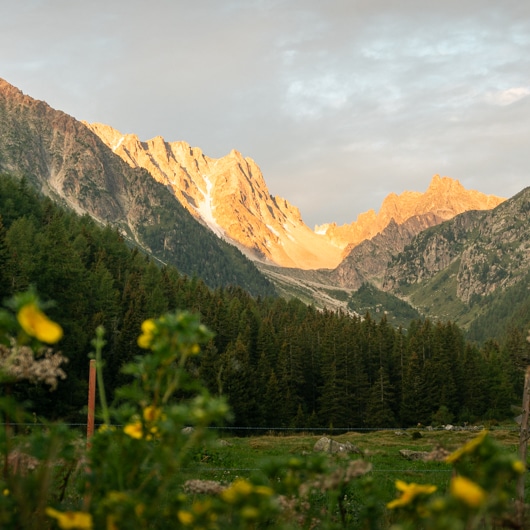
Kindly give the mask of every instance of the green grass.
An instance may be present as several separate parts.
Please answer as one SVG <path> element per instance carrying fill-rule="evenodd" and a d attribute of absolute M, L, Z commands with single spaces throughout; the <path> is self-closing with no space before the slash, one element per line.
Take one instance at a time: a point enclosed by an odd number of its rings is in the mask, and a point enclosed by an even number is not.
<path fill-rule="evenodd" d="M 327 433 L 301 433 L 285 435 L 266 434 L 259 436 L 240 437 L 229 435 L 222 435 L 210 446 L 198 448 L 193 452 L 193 461 L 182 470 L 181 483 L 191 479 L 212 480 L 228 485 L 237 478 L 254 478 L 259 482 L 266 480 L 264 470 L 276 460 L 296 459 L 307 464 L 315 455 L 313 448 L 316 442 L 324 435 L 338 442 L 351 442 L 362 454 L 353 453 L 346 455 L 325 455 L 331 468 L 346 466 L 351 460 L 362 459 L 372 464 L 372 469 L 367 476 L 350 482 L 341 493 L 341 509 L 349 527 L 356 528 L 356 522 L 364 519 L 366 510 L 375 509 L 379 511 L 384 528 L 389 528 L 393 522 L 386 518 L 393 516 L 386 511 L 385 504 L 396 497 L 395 480 L 436 485 L 440 494 L 446 492 L 452 475 L 452 466 L 444 462 L 434 461 L 409 460 L 400 455 L 400 449 L 429 452 L 439 447 L 452 452 L 479 434 L 480 430 L 431 430 L 421 429 L 350 432 L 335 435 Z M 509 453 L 517 454 L 519 442 L 519 432 L 516 424 L 499 427 L 492 427 L 489 432 Z M 329 502 L 330 492 L 317 491 L 312 492 L 310 500 L 312 506 L 330 509 L 339 518 L 338 505 Z M 80 504 L 79 482 L 74 475 L 69 483 L 65 501 L 74 508 Z M 526 504 L 530 499 L 530 480 L 527 473 L 525 489 Z M 372 489 L 367 492 L 365 479 L 369 480 Z M 55 487 L 60 490 L 61 481 L 57 480 Z M 24 437 L 16 441 L 15 446 L 22 442 Z M 168 496 L 177 493 L 167 491 Z"/>
<path fill-rule="evenodd" d="M 457 295 L 457 283 L 456 278 L 461 260 L 457 260 L 448 267 L 431 278 L 420 283 L 402 287 L 401 291 L 420 312 L 429 318 L 442 321 L 451 320 L 461 327 L 466 328 L 469 324 L 476 316 L 477 311 L 461 301 Z"/>
<path fill-rule="evenodd" d="M 429 452 L 440 447 L 451 452 L 476 436 L 479 431 L 473 430 L 450 431 L 421 429 L 421 438 L 412 439 L 413 430 L 404 431 L 391 430 L 360 433 L 351 432 L 335 436 L 325 435 L 339 442 L 350 442 L 362 451 L 362 455 L 352 454 L 345 456 L 328 455 L 334 463 L 348 462 L 348 460 L 362 458 L 372 464 L 372 477 L 379 483 L 378 488 L 389 501 L 395 496 L 395 480 L 400 479 L 411 482 L 436 484 L 441 491 L 445 491 L 449 482 L 452 469 L 448 463 L 432 461 L 426 462 L 409 460 L 400 455 L 400 449 Z M 230 445 L 224 446 L 219 445 L 197 452 L 194 465 L 185 470 L 185 478 L 193 478 L 229 482 L 238 477 L 250 477 L 258 473 L 268 460 L 281 457 L 294 456 L 304 459 L 313 454 L 313 447 L 322 434 L 296 434 L 283 436 L 270 435 L 246 437 L 222 437 Z M 510 427 L 491 430 L 490 434 L 505 446 L 508 452 L 518 453 L 519 431 Z M 530 479 L 527 478 L 527 498 L 529 499 Z M 405 433 L 398 436 L 397 432 Z"/>
<path fill-rule="evenodd" d="M 368 511 L 378 512 L 383 528 L 390 528 L 395 521 L 391 519 L 396 515 L 386 509 L 386 504 L 397 497 L 396 479 L 411 483 L 435 485 L 440 494 L 445 494 L 448 490 L 453 471 L 452 466 L 442 461 L 409 460 L 400 455 L 400 450 L 405 449 L 430 452 L 438 447 L 452 452 L 479 434 L 478 430 L 447 431 L 443 430 L 411 429 L 407 431 L 389 430 L 384 431 L 352 432 L 336 435 L 324 434 L 339 442 L 350 442 L 360 450 L 363 454 L 326 455 L 330 468 L 346 466 L 351 460 L 362 459 L 370 463 L 373 467 L 367 476 L 349 482 L 340 494 L 341 504 L 347 527 L 356 528 L 361 527 Z M 271 461 L 293 457 L 308 463 L 314 455 L 313 446 L 322 435 L 302 433 L 291 435 L 270 435 L 247 437 L 225 437 L 221 438 L 230 445 L 217 447 L 197 454 L 194 466 L 185 470 L 183 481 L 190 479 L 214 480 L 227 484 L 238 478 L 248 478 L 265 477 L 261 470 L 270 465 Z M 519 438 L 517 426 L 491 429 L 490 434 L 504 446 L 507 452 L 517 455 Z M 331 510 L 330 514 L 339 517 L 339 506 L 330 502 L 331 492 L 315 491 L 309 499 L 312 507 L 318 510 Z M 525 500 L 528 505 L 530 498 L 530 478 L 526 475 Z M 414 440 L 412 434 L 417 430 L 422 436 Z"/>

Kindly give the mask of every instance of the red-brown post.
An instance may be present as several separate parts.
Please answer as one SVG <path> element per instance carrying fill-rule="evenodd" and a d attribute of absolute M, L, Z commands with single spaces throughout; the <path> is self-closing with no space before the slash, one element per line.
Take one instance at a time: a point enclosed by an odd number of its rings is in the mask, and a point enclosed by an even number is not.
<path fill-rule="evenodd" d="M 87 432 L 87 445 L 90 445 L 90 439 L 94 432 L 95 408 L 96 384 L 96 359 L 90 360 L 89 373 L 89 382 L 88 405 Z"/>
<path fill-rule="evenodd" d="M 525 374 L 522 406 L 523 412 L 522 410 L 519 444 L 519 457 L 525 466 L 526 468 L 527 460 L 527 447 L 530 436 L 530 431 L 529 427 L 530 419 L 530 366 L 527 366 Z M 524 498 L 525 488 L 525 474 L 521 474 L 517 483 L 517 497 L 518 513 L 521 524 L 524 522 L 525 510 Z"/>

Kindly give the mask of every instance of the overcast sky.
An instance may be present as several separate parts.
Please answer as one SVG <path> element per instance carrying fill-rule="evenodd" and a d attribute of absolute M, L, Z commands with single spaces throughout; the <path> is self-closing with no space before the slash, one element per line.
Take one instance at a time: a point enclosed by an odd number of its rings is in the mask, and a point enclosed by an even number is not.
<path fill-rule="evenodd" d="M 303 219 L 310 227 L 327 222 L 350 223 L 368 208 L 378 210 L 384 197 L 391 192 L 425 191 L 434 173 L 459 179 L 465 187 L 509 198 L 530 184 L 530 2 L 524 0 L 481 1 L 477 0 L 164 0 L 0 0 L 0 76 L 27 94 L 82 120 L 103 122 L 125 133 L 135 133 L 144 141 L 161 134 L 167 141 L 183 140 L 202 149 L 207 156 L 218 158 L 234 149 L 255 160 L 262 171 L 271 194 L 281 196 L 300 209 Z"/>

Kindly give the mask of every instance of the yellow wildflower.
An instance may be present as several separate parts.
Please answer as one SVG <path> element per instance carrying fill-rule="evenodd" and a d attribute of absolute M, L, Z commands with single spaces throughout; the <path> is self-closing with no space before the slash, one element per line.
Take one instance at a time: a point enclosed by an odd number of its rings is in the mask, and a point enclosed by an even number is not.
<path fill-rule="evenodd" d="M 144 349 L 149 349 L 153 340 L 156 327 L 155 321 L 152 319 L 148 319 L 143 322 L 141 326 L 142 334 L 138 337 L 137 342 L 138 346 Z"/>
<path fill-rule="evenodd" d="M 254 491 L 260 495 L 267 496 L 271 496 L 274 494 L 274 490 L 271 488 L 267 486 L 259 486 L 259 485 L 254 488 Z"/>
<path fill-rule="evenodd" d="M 253 520 L 258 519 L 259 515 L 259 511 L 256 507 L 250 506 L 246 506 L 242 508 L 241 512 L 241 516 L 245 519 L 249 520 Z"/>
<path fill-rule="evenodd" d="M 153 427 L 148 431 L 151 433 L 146 436 L 146 440 L 152 440 L 155 438 L 159 438 L 159 431 L 157 427 Z"/>
<path fill-rule="evenodd" d="M 129 496 L 125 493 L 124 492 L 116 491 L 111 490 L 107 495 L 107 499 L 112 503 L 117 503 L 115 504 L 123 503 L 127 502 L 129 500 Z"/>
<path fill-rule="evenodd" d="M 63 335 L 63 331 L 60 325 L 52 321 L 37 307 L 35 303 L 28 303 L 19 310 L 17 315 L 17 319 L 24 331 L 29 335 L 36 338 L 41 341 L 49 344 L 53 344 L 59 341 Z"/>
<path fill-rule="evenodd" d="M 429 495 L 435 492 L 437 488 L 435 485 L 425 485 L 413 483 L 408 484 L 398 479 L 395 484 L 397 489 L 402 492 L 402 495 L 398 498 L 388 503 L 387 506 L 390 509 L 407 506 L 417 497 L 420 495 Z"/>
<path fill-rule="evenodd" d="M 69 511 L 65 512 L 61 512 L 50 507 L 46 507 L 46 514 L 50 517 L 56 519 L 58 524 L 61 529 L 65 529 L 92 530 L 93 526 L 91 514 L 83 512 Z"/>
<path fill-rule="evenodd" d="M 98 432 L 102 433 L 113 432 L 116 430 L 114 426 L 107 424 L 102 424 L 102 425 L 98 427 Z"/>
<path fill-rule="evenodd" d="M 151 406 L 147 406 L 143 411 L 143 417 L 146 422 L 152 422 L 156 421 L 162 417 L 162 409 L 158 407 Z"/>
<path fill-rule="evenodd" d="M 453 463 L 457 461 L 464 455 L 473 453 L 475 449 L 481 445 L 488 433 L 488 430 L 483 430 L 479 435 L 468 442 L 463 446 L 451 454 L 446 457 L 446 463 Z"/>
<path fill-rule="evenodd" d="M 521 475 L 525 473 L 526 469 L 526 467 L 524 463 L 520 460 L 517 460 L 513 462 L 512 467 L 513 469 L 516 473 Z"/>
<path fill-rule="evenodd" d="M 187 526 L 192 524 L 194 520 L 194 516 L 191 512 L 182 510 L 178 510 L 177 516 L 179 520 L 182 524 Z"/>
<path fill-rule="evenodd" d="M 5 496 L 9 496 L 10 492 L 10 490 L 6 488 L 3 491 L 3 495 Z"/>
<path fill-rule="evenodd" d="M 447 508 L 447 504 L 446 500 L 441 498 L 436 498 L 438 499 L 433 499 L 429 504 L 430 509 L 434 512 L 442 512 L 446 510 Z"/>
<path fill-rule="evenodd" d="M 246 480 L 242 479 L 237 479 L 226 489 L 221 492 L 221 498 L 225 501 L 231 504 L 234 504 L 240 500 L 250 495 L 253 491 L 253 487 L 251 483 Z"/>
<path fill-rule="evenodd" d="M 207 512 L 211 509 L 211 502 L 210 500 L 207 500 L 203 501 L 195 501 L 192 506 L 192 509 L 194 513 L 200 515 Z"/>
<path fill-rule="evenodd" d="M 124 433 L 133 438 L 137 439 L 141 439 L 143 436 L 143 427 L 141 421 L 136 422 L 129 424 L 127 424 L 124 428 Z"/>
<path fill-rule="evenodd" d="M 200 353 L 200 346 L 197 344 L 193 344 L 191 347 L 190 351 L 191 355 L 196 355 Z"/>
<path fill-rule="evenodd" d="M 451 480 L 450 489 L 452 496 L 462 501 L 470 507 L 476 508 L 482 505 L 486 499 L 486 493 L 481 486 L 463 476 L 456 476 Z"/>
<path fill-rule="evenodd" d="M 195 419 L 199 421 L 204 420 L 207 416 L 207 415 L 206 411 L 202 408 L 196 407 L 198 408 L 194 408 L 191 410 L 191 414 L 194 418 Z"/>

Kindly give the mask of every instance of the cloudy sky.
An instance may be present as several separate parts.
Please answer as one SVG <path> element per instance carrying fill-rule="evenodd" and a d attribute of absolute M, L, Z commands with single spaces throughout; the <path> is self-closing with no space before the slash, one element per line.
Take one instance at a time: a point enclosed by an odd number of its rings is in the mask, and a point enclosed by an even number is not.
<path fill-rule="evenodd" d="M 508 198 L 530 184 L 530 2 L 523 0 L 484 1 L 474 0 L 202 0 L 0 0 L 0 76 L 26 93 L 81 120 L 104 122 L 125 133 L 135 133 L 144 141 L 160 134 L 168 141 L 184 140 L 216 159 L 235 149 L 259 164 L 271 194 L 281 196 L 299 208 L 308 226 L 329 222 L 348 223 L 370 208 L 377 210 L 389 192 L 425 191 L 434 173 L 459 179 L 465 187 Z"/>

